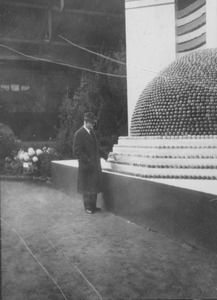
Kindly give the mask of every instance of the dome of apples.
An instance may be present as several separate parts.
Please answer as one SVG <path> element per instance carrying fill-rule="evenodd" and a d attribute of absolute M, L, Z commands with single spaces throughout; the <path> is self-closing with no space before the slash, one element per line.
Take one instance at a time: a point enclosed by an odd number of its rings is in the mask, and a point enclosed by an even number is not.
<path fill-rule="evenodd" d="M 171 64 L 149 83 L 139 98 L 133 113 L 131 124 L 131 136 L 168 136 L 217 135 L 217 49 L 207 49 L 192 52 L 178 59 Z"/>

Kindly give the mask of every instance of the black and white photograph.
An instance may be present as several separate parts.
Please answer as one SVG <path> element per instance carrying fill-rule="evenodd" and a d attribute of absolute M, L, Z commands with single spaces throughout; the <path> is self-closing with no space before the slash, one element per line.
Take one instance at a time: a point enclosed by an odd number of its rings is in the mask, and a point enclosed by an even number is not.
<path fill-rule="evenodd" d="M 0 247 L 1 291 L 0 300 L 88 300 L 217 299 L 217 55 L 217 0 L 0 0 Z"/>

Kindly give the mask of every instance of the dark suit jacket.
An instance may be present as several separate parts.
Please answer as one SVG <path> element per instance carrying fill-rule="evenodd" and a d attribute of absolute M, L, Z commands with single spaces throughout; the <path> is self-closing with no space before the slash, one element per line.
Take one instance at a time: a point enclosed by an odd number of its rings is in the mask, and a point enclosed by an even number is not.
<path fill-rule="evenodd" d="M 100 157 L 107 159 L 107 154 L 100 149 L 94 132 L 92 131 L 90 135 L 83 126 L 75 133 L 73 145 L 73 150 L 75 157 L 79 160 L 78 179 L 78 192 L 82 194 L 87 193 L 98 193 L 102 191 L 102 179 Z"/>

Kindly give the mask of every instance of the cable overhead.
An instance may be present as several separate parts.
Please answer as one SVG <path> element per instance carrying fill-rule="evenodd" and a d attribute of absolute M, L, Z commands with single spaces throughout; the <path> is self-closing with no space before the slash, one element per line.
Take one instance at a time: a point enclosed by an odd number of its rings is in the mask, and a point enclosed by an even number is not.
<path fill-rule="evenodd" d="M 38 57 L 32 56 L 24 53 L 2 44 L 0 44 L 0 48 L 1 47 L 11 50 L 13 52 L 25 57 L 40 61 L 68 67 L 84 71 L 101 75 L 119 78 L 139 78 L 151 77 L 149 76 L 133 76 L 121 75 L 109 73 L 102 72 L 86 68 L 84 68 L 69 64 L 56 61 Z M 160 77 L 164 78 L 166 80 L 171 80 L 176 78 L 180 78 L 183 81 L 187 83 L 191 82 L 195 85 L 201 86 L 201 82 L 199 80 L 197 81 L 193 81 L 190 79 L 185 78 L 184 80 L 181 76 L 171 76 L 165 75 L 161 72 L 149 71 L 155 73 Z M 113 60 L 114 59 L 112 59 L 108 57 L 97 53 L 87 49 L 86 50 L 93 52 L 95 54 L 102 56 L 107 59 Z M 126 65 L 126 64 L 117 60 L 114 60 L 115 61 Z M 147 71 L 149 70 L 147 69 L 141 69 Z M 84 49 L 83 47 L 79 46 L 80 47 Z"/>
<path fill-rule="evenodd" d="M 72 42 L 66 38 L 60 35 L 57 35 L 61 38 L 66 41 L 70 44 L 76 47 L 85 51 L 93 54 L 106 59 L 111 61 L 114 62 L 118 63 L 125 66 L 130 66 L 136 68 L 140 70 L 147 71 L 153 73 L 159 74 L 159 72 L 148 69 L 142 68 L 134 65 L 128 64 L 126 64 L 126 63 L 119 60 L 114 59 L 104 55 L 97 52 L 95 52 L 79 45 Z"/>
<path fill-rule="evenodd" d="M 67 66 L 68 67 L 77 69 L 85 71 L 102 75 L 121 78 L 125 78 L 128 76 L 124 75 L 121 75 L 109 73 L 106 73 L 90 69 L 86 68 L 84 68 L 69 64 L 60 62 L 47 59 L 42 58 L 29 55 L 14 49 L 5 45 L 1 44 L 0 43 L 0 47 L 2 47 L 10 50 L 22 56 L 36 60 L 46 62 L 63 66 Z"/>

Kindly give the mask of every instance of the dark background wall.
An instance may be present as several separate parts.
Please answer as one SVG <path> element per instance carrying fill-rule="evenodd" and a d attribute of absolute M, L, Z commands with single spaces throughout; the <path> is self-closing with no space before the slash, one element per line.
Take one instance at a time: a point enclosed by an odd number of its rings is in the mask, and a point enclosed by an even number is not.
<path fill-rule="evenodd" d="M 21 140 L 44 140 L 55 137 L 56 131 L 60 124 L 59 109 L 66 96 L 72 98 L 81 80 L 82 70 L 93 69 L 93 63 L 97 56 L 78 47 L 84 47 L 95 52 L 109 56 L 113 51 L 124 51 L 125 37 L 124 0 L 99 0 L 88 1 L 84 0 L 57 0 L 53 1 L 47 0 L 40 1 L 26 0 L 3 0 L 0 4 L 0 106 L 2 106 L 0 114 L 0 121 L 9 126 Z M 78 46 L 73 46 L 70 42 Z M 69 41 L 64 40 L 62 36 Z"/>

